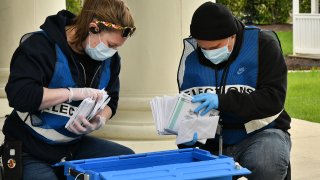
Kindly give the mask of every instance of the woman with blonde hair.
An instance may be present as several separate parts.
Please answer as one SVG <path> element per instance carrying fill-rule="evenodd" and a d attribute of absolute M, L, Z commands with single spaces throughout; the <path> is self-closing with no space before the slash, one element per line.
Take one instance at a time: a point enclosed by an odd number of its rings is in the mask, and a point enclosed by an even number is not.
<path fill-rule="evenodd" d="M 7 117 L 3 130 L 5 137 L 5 144 L 15 141 L 21 142 L 22 158 L 23 179 L 51 179 L 58 179 L 51 165 L 61 161 L 129 154 L 135 153 L 130 149 L 110 141 L 87 136 L 91 132 L 100 129 L 116 112 L 119 96 L 120 57 L 117 50 L 135 31 L 133 18 L 126 4 L 120 0 L 86 0 L 80 14 L 76 16 L 68 11 L 63 10 L 54 15 L 48 17 L 40 27 L 41 31 L 32 33 L 25 37 L 13 55 L 11 63 L 9 80 L 6 86 L 6 92 L 10 106 L 14 108 L 13 112 Z M 111 99 L 107 105 L 90 120 L 80 115 L 77 120 L 66 129 L 65 126 L 75 110 L 83 100 L 89 97 L 97 101 L 101 99 L 103 93 L 102 89 L 107 92 Z"/>

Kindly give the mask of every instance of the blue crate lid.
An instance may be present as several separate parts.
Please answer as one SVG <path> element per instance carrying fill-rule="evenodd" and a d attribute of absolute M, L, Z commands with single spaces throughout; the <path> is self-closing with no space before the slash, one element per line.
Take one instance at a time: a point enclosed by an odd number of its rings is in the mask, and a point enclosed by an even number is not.
<path fill-rule="evenodd" d="M 122 180 L 145 179 L 159 180 L 196 179 L 232 179 L 232 176 L 249 174 L 251 172 L 245 168 L 235 165 L 233 158 L 225 156 L 215 156 L 206 151 L 198 149 L 193 149 L 182 149 L 156 152 L 144 153 L 131 155 L 117 156 L 102 158 L 86 159 L 84 160 L 68 161 L 58 165 L 64 165 L 64 172 L 68 179 L 74 179 L 75 177 L 70 175 L 70 170 L 74 170 L 81 174 L 85 174 L 91 180 Z"/>

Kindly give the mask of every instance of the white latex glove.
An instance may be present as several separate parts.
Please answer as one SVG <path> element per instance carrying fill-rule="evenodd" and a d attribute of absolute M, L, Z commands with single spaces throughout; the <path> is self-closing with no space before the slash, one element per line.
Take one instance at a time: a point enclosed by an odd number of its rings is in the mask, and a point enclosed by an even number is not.
<path fill-rule="evenodd" d="M 90 88 L 69 88 L 70 93 L 69 96 L 69 102 L 74 101 L 84 100 L 86 98 L 90 97 L 95 100 L 99 100 L 102 99 L 103 95 L 103 90 L 96 89 Z"/>
<path fill-rule="evenodd" d="M 75 120 L 68 128 L 69 131 L 79 135 L 83 134 L 87 134 L 99 129 L 103 126 L 105 125 L 106 118 L 103 117 L 99 115 L 96 115 L 92 120 L 88 121 L 85 117 L 81 116 L 79 116 L 79 119 Z"/>

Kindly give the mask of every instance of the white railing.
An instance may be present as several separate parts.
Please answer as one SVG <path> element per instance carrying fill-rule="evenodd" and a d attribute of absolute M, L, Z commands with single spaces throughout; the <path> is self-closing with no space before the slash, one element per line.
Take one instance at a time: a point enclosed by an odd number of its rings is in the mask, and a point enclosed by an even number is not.
<path fill-rule="evenodd" d="M 293 19 L 293 51 L 294 54 L 305 54 L 316 55 L 320 55 L 320 14 L 294 14 Z"/>

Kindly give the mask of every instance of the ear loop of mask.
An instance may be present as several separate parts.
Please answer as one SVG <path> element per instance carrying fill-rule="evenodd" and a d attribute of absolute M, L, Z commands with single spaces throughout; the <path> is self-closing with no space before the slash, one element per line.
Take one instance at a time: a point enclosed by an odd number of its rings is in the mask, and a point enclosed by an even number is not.
<path fill-rule="evenodd" d="M 100 35 L 100 33 L 98 33 L 99 40 L 99 44 L 102 42 L 104 44 L 101 40 Z"/>
<path fill-rule="evenodd" d="M 235 44 L 235 39 L 234 37 L 232 48 L 229 52 L 231 53 L 229 54 L 231 54 L 234 48 Z M 231 37 L 230 38 L 231 40 Z M 228 44 L 229 46 L 229 43 Z"/>
<path fill-rule="evenodd" d="M 229 48 L 228 48 L 230 40 L 230 36 L 228 39 L 227 46 L 229 52 Z"/>
<path fill-rule="evenodd" d="M 89 48 L 93 48 L 91 46 L 90 35 L 94 34 L 90 32 L 89 33 Z M 98 33 L 99 41 L 100 44 L 102 42 L 100 37 L 100 33 Z"/>
<path fill-rule="evenodd" d="M 93 34 L 89 31 L 89 48 L 91 48 L 90 36 Z"/>
<path fill-rule="evenodd" d="M 230 51 L 228 45 L 229 47 L 229 44 L 231 37 L 228 38 L 227 48 L 229 53 L 231 53 L 233 50 L 233 46 L 231 50 Z"/>

